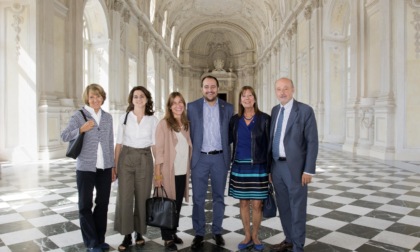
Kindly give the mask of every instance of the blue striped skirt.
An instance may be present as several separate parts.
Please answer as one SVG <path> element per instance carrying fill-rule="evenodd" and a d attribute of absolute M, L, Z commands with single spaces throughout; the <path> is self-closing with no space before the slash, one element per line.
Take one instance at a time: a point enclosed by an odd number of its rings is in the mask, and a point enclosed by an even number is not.
<path fill-rule="evenodd" d="M 268 175 L 266 169 L 266 164 L 251 164 L 250 162 L 235 160 L 232 166 L 230 175 L 228 195 L 234 198 L 239 199 L 243 199 L 250 200 L 254 199 L 259 200 L 263 200 L 267 198 L 268 194 Z"/>

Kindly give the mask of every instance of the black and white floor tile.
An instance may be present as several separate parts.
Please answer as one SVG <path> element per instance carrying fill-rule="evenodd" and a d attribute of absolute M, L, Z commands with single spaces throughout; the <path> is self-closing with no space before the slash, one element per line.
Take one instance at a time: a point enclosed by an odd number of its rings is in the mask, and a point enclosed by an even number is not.
<path fill-rule="evenodd" d="M 317 166 L 317 173 L 310 187 L 308 206 L 306 251 L 359 251 L 363 252 L 390 251 L 420 251 L 420 162 L 388 162 L 344 153 L 329 146 L 321 145 Z M 75 161 L 68 159 L 61 159 L 42 163 L 19 165 L 1 164 L 0 175 L 0 252 L 11 251 L 44 251 L 59 252 L 85 251 L 79 227 L 77 207 L 77 192 L 75 178 Z M 243 240 L 243 230 L 239 214 L 238 200 L 225 196 L 226 210 L 223 225 L 226 244 L 224 248 L 217 247 L 209 232 L 205 238 L 205 244 L 202 251 L 237 251 L 237 244 Z M 279 218 L 263 219 L 259 237 L 266 245 L 265 251 L 269 251 L 270 245 L 281 242 L 284 238 Z M 184 204 L 181 213 L 179 236 L 184 240 L 184 244 L 178 246 L 180 251 L 189 251 L 194 234 L 191 220 L 192 202 Z M 116 188 L 114 184 L 112 192 L 106 241 L 111 245 L 110 251 L 116 251 L 123 237 L 113 230 Z M 148 228 L 145 246 L 140 248 L 130 247 L 130 251 L 165 251 L 160 235 L 160 229 Z M 209 192 L 206 204 L 208 225 L 210 231 L 211 207 L 211 194 Z"/>

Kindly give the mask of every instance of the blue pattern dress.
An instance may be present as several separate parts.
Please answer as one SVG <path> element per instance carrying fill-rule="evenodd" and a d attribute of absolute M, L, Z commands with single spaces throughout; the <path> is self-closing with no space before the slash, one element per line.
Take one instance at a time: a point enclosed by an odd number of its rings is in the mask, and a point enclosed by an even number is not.
<path fill-rule="evenodd" d="M 237 132 L 238 136 L 237 146 L 235 155 L 235 159 L 232 165 L 230 176 L 228 195 L 237 199 L 254 200 L 263 200 L 267 198 L 268 193 L 267 189 L 268 183 L 268 175 L 266 169 L 266 164 L 253 164 L 251 152 L 251 138 L 252 130 L 255 124 L 255 117 L 247 126 L 243 117 L 237 122 L 239 123 Z"/>

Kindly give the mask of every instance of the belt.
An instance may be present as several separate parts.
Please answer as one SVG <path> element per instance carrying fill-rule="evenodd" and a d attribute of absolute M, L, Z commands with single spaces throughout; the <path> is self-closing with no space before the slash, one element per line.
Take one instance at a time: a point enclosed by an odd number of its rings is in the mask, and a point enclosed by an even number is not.
<path fill-rule="evenodd" d="M 210 155 L 214 155 L 218 154 L 223 153 L 223 150 L 213 150 L 215 151 L 204 152 L 200 152 L 203 154 Z"/>
<path fill-rule="evenodd" d="M 287 160 L 286 157 L 279 157 L 278 160 L 281 161 L 286 161 Z"/>

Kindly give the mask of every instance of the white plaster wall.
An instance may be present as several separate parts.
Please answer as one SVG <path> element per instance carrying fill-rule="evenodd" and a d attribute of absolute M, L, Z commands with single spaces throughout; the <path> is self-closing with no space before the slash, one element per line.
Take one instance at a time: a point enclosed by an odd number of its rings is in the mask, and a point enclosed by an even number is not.
<path fill-rule="evenodd" d="M 35 3 L 17 3 L 10 1 L 3 1 L 0 5 L 0 19 L 4 21 L 0 23 L 0 37 L 4 40 L 0 49 L 0 71 L 1 109 L 0 118 L 1 122 L 0 153 L 0 160 L 25 161 L 37 159 L 37 145 L 38 141 L 36 124 L 37 120 L 36 114 L 36 103 L 37 91 L 35 65 L 36 60 L 35 55 L 35 25 L 34 16 L 36 9 Z"/>
<path fill-rule="evenodd" d="M 406 21 L 405 20 L 406 28 L 406 66 L 405 77 L 406 81 L 405 86 L 405 95 L 406 93 L 404 104 L 401 105 L 405 107 L 406 118 L 405 121 L 405 148 L 410 149 L 416 149 L 420 152 L 420 135 L 419 131 L 420 127 L 420 115 L 419 111 L 420 107 L 420 101 L 419 97 L 420 91 L 420 77 L 419 73 L 420 65 L 420 47 L 419 43 L 420 29 L 419 27 L 420 23 L 420 8 L 414 8 L 409 5 L 407 6 Z"/>

